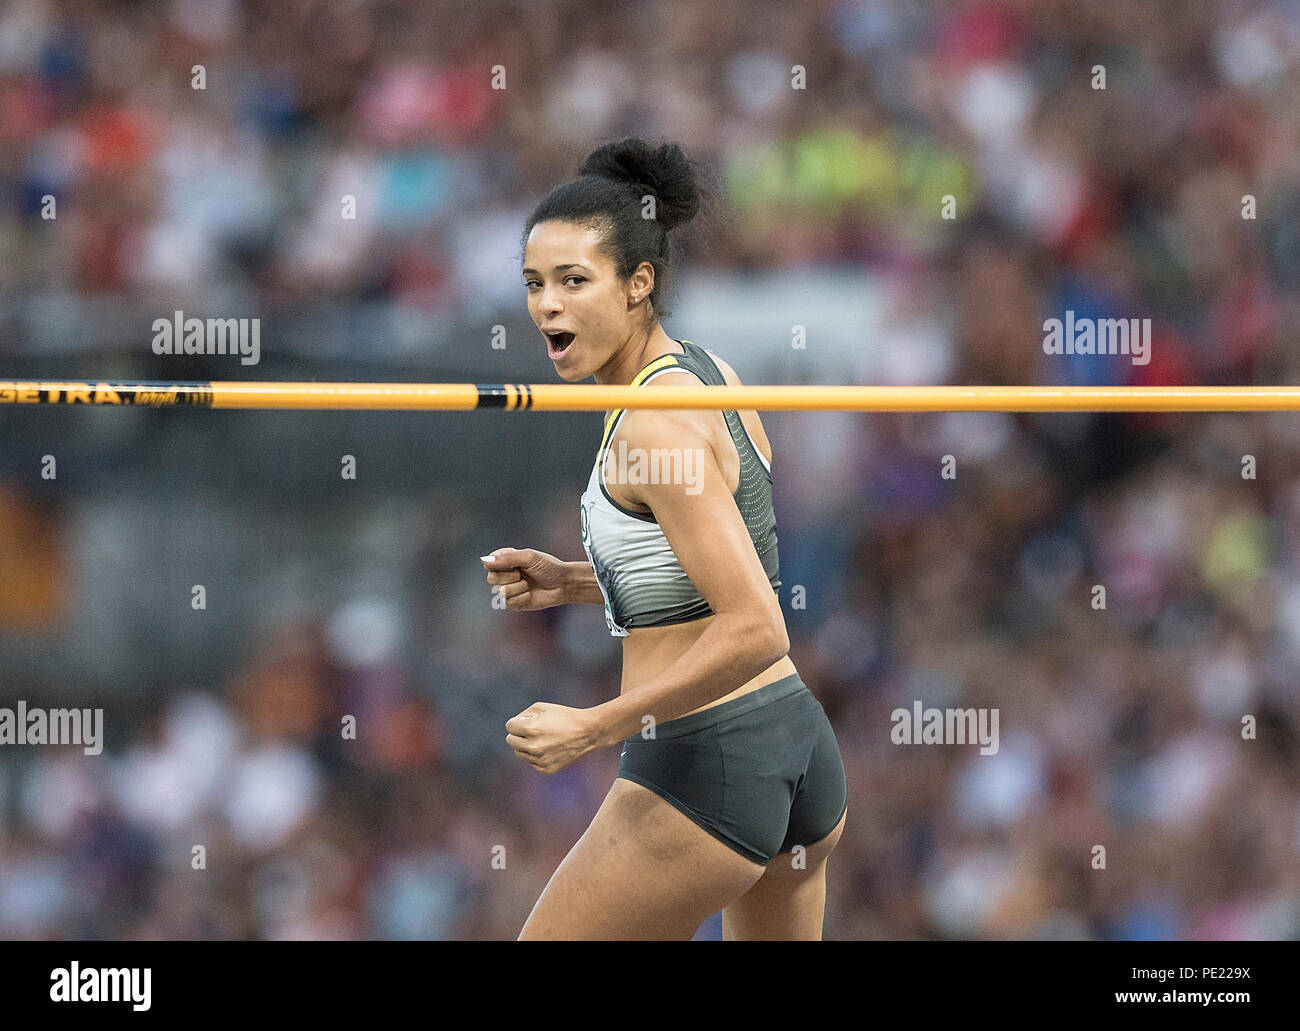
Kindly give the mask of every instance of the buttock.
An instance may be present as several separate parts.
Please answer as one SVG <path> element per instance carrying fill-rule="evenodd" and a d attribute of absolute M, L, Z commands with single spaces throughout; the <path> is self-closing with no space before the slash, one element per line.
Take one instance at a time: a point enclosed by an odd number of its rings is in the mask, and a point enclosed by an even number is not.
<path fill-rule="evenodd" d="M 744 695 L 654 727 L 652 737 L 638 735 L 625 739 L 617 775 L 654 791 L 708 832 L 754 862 L 765 864 L 776 854 L 815 843 L 835 828 L 847 806 L 847 782 L 834 732 L 819 702 L 796 673 Z"/>

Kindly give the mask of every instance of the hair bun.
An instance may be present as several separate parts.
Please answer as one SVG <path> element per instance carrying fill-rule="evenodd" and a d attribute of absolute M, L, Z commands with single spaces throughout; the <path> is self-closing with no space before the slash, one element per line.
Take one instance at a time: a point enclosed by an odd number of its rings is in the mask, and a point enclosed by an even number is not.
<path fill-rule="evenodd" d="M 676 143 L 665 143 L 655 147 L 640 137 L 628 137 L 598 147 L 586 158 L 579 170 L 579 176 L 597 176 L 623 182 L 640 193 L 652 195 L 655 199 L 656 219 L 666 232 L 690 220 L 700 209 L 700 196 L 692 163 Z"/>

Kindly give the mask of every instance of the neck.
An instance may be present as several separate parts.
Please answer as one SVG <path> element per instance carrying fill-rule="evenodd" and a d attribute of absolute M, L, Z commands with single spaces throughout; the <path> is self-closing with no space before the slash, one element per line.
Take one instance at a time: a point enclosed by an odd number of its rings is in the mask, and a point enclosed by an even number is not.
<path fill-rule="evenodd" d="M 602 385 L 629 385 L 637 374 L 648 364 L 665 354 L 680 354 L 684 351 L 662 328 L 656 320 L 651 327 L 634 334 L 609 362 L 594 374 L 595 383 Z"/>

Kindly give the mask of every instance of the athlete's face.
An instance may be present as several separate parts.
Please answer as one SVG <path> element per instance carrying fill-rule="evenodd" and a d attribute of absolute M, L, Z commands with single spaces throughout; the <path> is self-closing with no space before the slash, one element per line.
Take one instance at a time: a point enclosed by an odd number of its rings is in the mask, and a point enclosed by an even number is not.
<path fill-rule="evenodd" d="M 649 292 L 644 269 L 621 282 L 610 259 L 596 249 L 600 238 L 594 229 L 561 221 L 545 221 L 533 226 L 526 243 L 522 273 L 526 289 L 530 316 L 543 332 L 546 347 L 559 375 L 567 381 L 578 381 L 589 377 L 606 365 L 635 332 L 645 316 L 645 303 L 633 304 L 633 295 L 643 297 Z M 573 337 L 551 338 L 547 330 L 563 330 Z"/>

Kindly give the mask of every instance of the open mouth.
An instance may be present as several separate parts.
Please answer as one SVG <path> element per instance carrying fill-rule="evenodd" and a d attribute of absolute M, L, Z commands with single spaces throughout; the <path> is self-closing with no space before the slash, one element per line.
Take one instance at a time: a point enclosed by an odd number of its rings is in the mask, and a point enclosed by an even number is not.
<path fill-rule="evenodd" d="M 575 338 L 576 334 L 570 332 L 563 331 L 554 333 L 547 333 L 548 347 L 548 354 L 553 359 L 558 357 L 566 351 Z"/>

